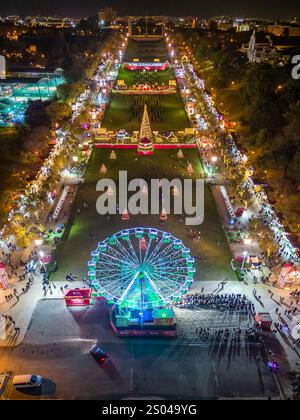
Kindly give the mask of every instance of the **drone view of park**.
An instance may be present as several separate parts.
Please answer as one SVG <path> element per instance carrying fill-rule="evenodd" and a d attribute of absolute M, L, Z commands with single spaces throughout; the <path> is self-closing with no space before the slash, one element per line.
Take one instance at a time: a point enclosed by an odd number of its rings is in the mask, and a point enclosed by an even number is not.
<path fill-rule="evenodd" d="M 200 38 L 162 17 L 146 16 L 114 20 L 106 27 L 105 18 L 93 22 L 92 18 L 70 23 L 71 30 L 67 34 L 61 60 L 54 53 L 55 71 L 38 70 L 41 76 L 20 72 L 6 79 L 5 90 L 11 92 L 10 113 L 3 118 L 0 139 L 0 160 L 3 170 L 3 206 L 0 213 L 1 225 L 0 294 L 0 399 L 178 399 L 298 399 L 296 391 L 299 341 L 298 303 L 299 249 L 296 235 L 287 229 L 268 194 L 272 189 L 265 180 L 255 175 L 251 154 L 238 138 L 239 125 L 216 107 L 217 91 L 206 82 L 205 76 L 211 69 L 205 60 L 199 62 L 192 52 Z M 240 64 L 250 66 L 256 43 L 254 30 L 247 51 L 249 62 Z M 238 96 L 237 82 L 232 80 L 225 94 Z M 19 180 L 17 191 L 8 192 L 15 177 Z M 11 152 L 26 138 L 17 155 Z M 78 47 L 70 42 L 75 30 Z M 214 42 L 211 28 L 206 42 Z M 82 63 L 75 63 L 80 54 L 84 57 Z M 88 49 L 80 50 L 85 41 Z M 8 141 L 3 146 L 2 135 Z"/>

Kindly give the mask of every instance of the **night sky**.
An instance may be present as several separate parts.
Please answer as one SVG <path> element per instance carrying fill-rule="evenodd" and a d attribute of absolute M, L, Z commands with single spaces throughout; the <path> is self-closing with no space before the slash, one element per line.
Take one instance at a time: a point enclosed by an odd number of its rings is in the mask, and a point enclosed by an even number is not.
<path fill-rule="evenodd" d="M 300 16 L 300 0 L 294 0 L 209 0 L 149 0 L 148 2 L 139 0 L 49 0 L 12 0 L 10 1 L 1 1 L 0 11 L 0 15 L 15 14 L 33 15 L 38 14 L 63 15 L 67 15 L 75 17 L 95 15 L 100 8 L 106 6 L 111 6 L 122 15 L 144 15 L 147 7 L 149 14 L 158 15 L 186 16 L 191 15 L 201 16 L 234 15 L 260 17 L 279 17 L 283 18 L 288 17 Z"/>

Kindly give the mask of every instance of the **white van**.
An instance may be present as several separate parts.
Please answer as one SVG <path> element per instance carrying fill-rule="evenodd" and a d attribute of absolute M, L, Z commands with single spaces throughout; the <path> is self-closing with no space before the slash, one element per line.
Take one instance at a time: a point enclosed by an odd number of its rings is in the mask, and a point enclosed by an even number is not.
<path fill-rule="evenodd" d="M 13 378 L 13 386 L 16 388 L 25 388 L 40 387 L 42 383 L 42 377 L 38 375 L 18 375 Z"/>

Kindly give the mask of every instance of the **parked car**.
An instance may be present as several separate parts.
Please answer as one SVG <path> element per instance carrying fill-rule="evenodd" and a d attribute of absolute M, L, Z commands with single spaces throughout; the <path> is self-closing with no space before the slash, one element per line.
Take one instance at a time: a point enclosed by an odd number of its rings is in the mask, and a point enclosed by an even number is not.
<path fill-rule="evenodd" d="M 40 387 L 42 384 L 43 378 L 39 375 L 32 375 L 28 374 L 30 375 L 18 375 L 14 376 L 13 381 L 13 386 L 16 388 L 27 388 Z"/>

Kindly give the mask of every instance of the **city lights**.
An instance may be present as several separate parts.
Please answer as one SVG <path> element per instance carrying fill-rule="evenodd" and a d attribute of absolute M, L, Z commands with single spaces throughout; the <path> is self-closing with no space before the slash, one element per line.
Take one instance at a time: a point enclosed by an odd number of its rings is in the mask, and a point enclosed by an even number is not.
<path fill-rule="evenodd" d="M 221 9 L 215 4 L 172 4 L 175 16 L 168 16 L 167 8 L 149 3 L 142 17 L 133 3 L 95 6 L 73 3 L 71 9 L 64 0 L 56 11 L 52 4 L 48 16 L 44 16 L 45 4 L 35 5 L 36 15 L 31 15 L 32 0 L 28 0 L 20 10 L 13 4 L 4 5 L 0 23 L 0 164 L 2 180 L 0 207 L 0 400 L 98 400 L 98 414 L 120 414 L 132 417 L 146 409 L 146 399 L 158 399 L 157 404 L 147 406 L 148 414 L 190 415 L 199 414 L 201 400 L 299 400 L 300 252 L 299 188 L 300 148 L 299 107 L 300 87 L 295 76 L 296 55 L 300 45 L 300 23 L 295 5 L 263 5 L 248 4 L 248 16 L 237 16 L 238 8 L 231 0 Z M 106 401 L 123 400 L 121 409 Z M 141 399 L 138 405 L 131 403 L 132 399 Z M 186 405 L 171 402 L 188 400 Z"/>

